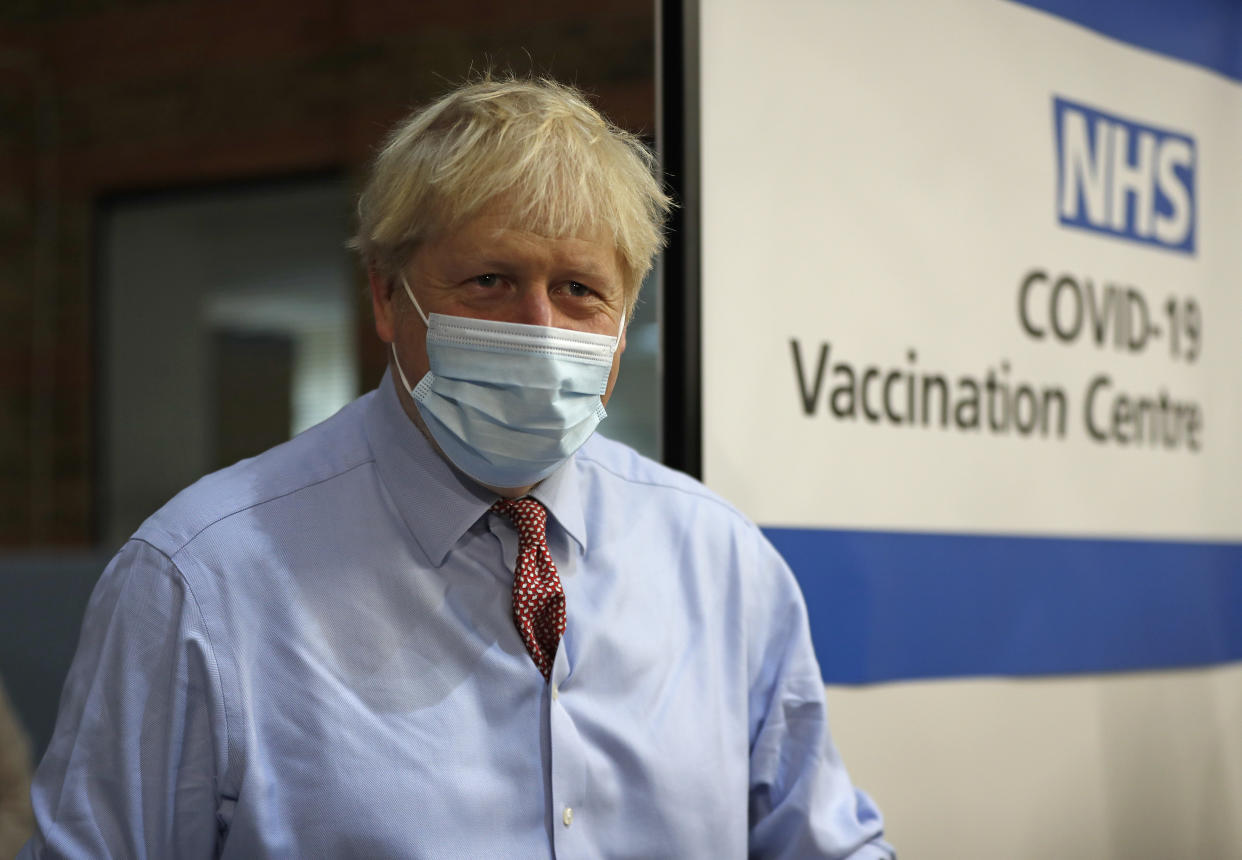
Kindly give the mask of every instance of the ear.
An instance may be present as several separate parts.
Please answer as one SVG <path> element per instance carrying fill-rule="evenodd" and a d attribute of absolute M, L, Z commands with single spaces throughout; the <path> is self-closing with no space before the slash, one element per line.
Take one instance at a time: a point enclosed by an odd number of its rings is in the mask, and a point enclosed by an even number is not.
<path fill-rule="evenodd" d="M 383 276 L 373 267 L 368 267 L 367 272 L 377 335 L 382 342 L 391 343 L 395 339 L 396 315 L 393 298 L 394 288 L 391 280 Z"/>

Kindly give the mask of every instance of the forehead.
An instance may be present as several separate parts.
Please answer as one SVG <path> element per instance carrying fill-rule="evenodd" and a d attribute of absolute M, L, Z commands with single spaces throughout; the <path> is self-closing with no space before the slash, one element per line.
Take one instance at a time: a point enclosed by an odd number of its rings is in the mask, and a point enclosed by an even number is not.
<path fill-rule="evenodd" d="M 490 207 L 445 231 L 427 243 L 426 250 L 433 257 L 447 264 L 456 261 L 466 264 L 491 261 L 499 263 L 539 263 L 561 267 L 594 269 L 601 275 L 620 277 L 620 253 L 610 231 L 602 227 L 592 226 L 561 234 L 554 234 L 541 225 L 519 217 L 509 207 Z"/>

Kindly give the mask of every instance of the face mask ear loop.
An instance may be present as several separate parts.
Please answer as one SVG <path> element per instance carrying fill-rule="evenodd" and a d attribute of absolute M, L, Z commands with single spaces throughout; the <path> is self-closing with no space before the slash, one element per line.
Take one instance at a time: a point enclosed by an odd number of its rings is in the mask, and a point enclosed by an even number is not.
<path fill-rule="evenodd" d="M 627 311 L 623 309 L 617 334 L 614 339 L 614 342 L 612 348 L 612 354 L 615 354 L 619 347 L 621 338 L 627 326 Z"/>
<path fill-rule="evenodd" d="M 429 326 L 429 321 L 427 316 L 422 310 L 409 285 L 403 272 L 400 277 L 406 293 L 425 325 Z"/>
<path fill-rule="evenodd" d="M 400 362 L 395 347 L 395 341 L 390 344 L 395 366 L 398 370 L 399 376 L 406 391 L 412 394 L 413 389 L 411 388 L 405 375 L 401 367 Z"/>

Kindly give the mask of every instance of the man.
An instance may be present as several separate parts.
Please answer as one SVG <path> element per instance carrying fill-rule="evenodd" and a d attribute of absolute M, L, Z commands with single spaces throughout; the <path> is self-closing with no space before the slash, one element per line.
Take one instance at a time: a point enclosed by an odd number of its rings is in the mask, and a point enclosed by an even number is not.
<path fill-rule="evenodd" d="M 808 635 L 805 609 L 790 572 L 753 524 L 700 485 L 593 433 L 611 393 L 639 285 L 658 247 L 667 200 L 652 175 L 651 157 L 634 138 L 609 125 L 574 92 L 553 83 L 485 80 L 456 90 L 397 127 L 380 154 L 360 203 L 357 245 L 368 268 L 377 332 L 390 351 L 390 370 L 375 391 L 288 443 L 201 480 L 148 520 L 112 562 L 92 598 L 55 733 L 32 792 L 39 830 L 23 856 L 228 857 L 890 857 L 876 810 L 852 787 L 828 737 L 822 686 Z"/>

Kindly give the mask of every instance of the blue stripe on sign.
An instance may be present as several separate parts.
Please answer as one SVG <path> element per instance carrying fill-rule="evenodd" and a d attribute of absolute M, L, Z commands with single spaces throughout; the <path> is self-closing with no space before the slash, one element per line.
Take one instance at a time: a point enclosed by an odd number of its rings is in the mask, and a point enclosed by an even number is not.
<path fill-rule="evenodd" d="M 1242 81 L 1242 5 L 1235 0 L 1099 0 L 1013 0 L 1020 4 L 1041 10 L 1076 23 L 1102 34 L 1155 52 L 1214 70 L 1231 78 Z"/>
<path fill-rule="evenodd" d="M 1217 663 L 1242 659 L 1242 544 L 767 528 L 763 530 L 792 567 L 807 599 L 816 651 L 827 683 L 862 683 L 915 678 L 993 675 L 1033 675 L 1134 670 Z"/>

